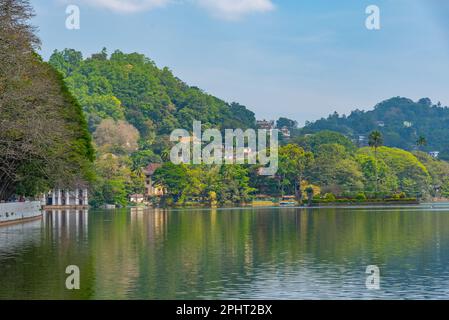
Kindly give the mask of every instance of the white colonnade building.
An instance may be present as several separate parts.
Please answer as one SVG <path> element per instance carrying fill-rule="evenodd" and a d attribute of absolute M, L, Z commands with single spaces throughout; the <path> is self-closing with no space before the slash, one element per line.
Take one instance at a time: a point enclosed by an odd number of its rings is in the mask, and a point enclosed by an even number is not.
<path fill-rule="evenodd" d="M 86 207 L 89 205 L 88 198 L 88 188 L 77 188 L 72 190 L 68 189 L 55 189 L 49 192 L 43 196 L 42 201 L 42 205 L 49 207 Z"/>

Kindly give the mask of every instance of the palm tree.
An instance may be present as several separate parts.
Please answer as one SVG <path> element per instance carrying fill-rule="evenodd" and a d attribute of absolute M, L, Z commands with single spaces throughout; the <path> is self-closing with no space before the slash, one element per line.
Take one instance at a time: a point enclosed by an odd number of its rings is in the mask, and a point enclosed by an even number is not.
<path fill-rule="evenodd" d="M 427 145 L 427 141 L 425 137 L 421 135 L 416 142 L 416 146 L 417 145 L 420 150 L 422 147 Z"/>
<path fill-rule="evenodd" d="M 383 144 L 383 138 L 382 134 L 378 131 L 373 131 L 369 136 L 369 146 L 374 148 L 375 150 L 375 152 L 377 152 L 377 148 L 381 147 Z"/>
<path fill-rule="evenodd" d="M 376 186 L 376 195 L 378 191 L 379 178 L 378 177 L 377 153 L 377 149 L 383 145 L 383 138 L 382 134 L 378 131 L 373 131 L 369 136 L 369 146 L 373 148 L 374 148 L 375 155 L 375 159 L 376 163 L 375 166 Z"/>
<path fill-rule="evenodd" d="M 164 149 L 161 153 L 161 157 L 164 163 L 165 162 L 169 162 L 170 160 L 170 149 Z"/>

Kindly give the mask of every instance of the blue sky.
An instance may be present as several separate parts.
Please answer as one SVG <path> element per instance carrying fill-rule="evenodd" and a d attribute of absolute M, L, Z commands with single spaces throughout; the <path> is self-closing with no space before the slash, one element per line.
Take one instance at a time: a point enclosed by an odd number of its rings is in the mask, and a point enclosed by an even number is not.
<path fill-rule="evenodd" d="M 227 101 L 238 101 L 257 113 L 258 118 L 275 118 L 286 116 L 303 123 L 307 120 L 315 120 L 335 111 L 344 114 L 356 108 L 369 109 L 382 100 L 395 96 L 405 96 L 415 100 L 425 96 L 449 106 L 449 3 L 442 0 L 316 0 L 312 1 L 292 0 L 31 0 L 38 14 L 33 23 L 39 27 L 42 41 L 42 54 L 46 60 L 54 49 L 72 48 L 82 51 L 85 57 L 106 47 L 111 52 L 117 49 L 127 52 L 141 52 L 154 60 L 159 67 L 167 66 L 181 79 Z M 67 4 L 77 4 L 81 11 L 81 30 L 69 30 L 65 28 Z M 374 31 L 365 28 L 366 7 L 373 4 L 380 8 L 381 29 Z"/>

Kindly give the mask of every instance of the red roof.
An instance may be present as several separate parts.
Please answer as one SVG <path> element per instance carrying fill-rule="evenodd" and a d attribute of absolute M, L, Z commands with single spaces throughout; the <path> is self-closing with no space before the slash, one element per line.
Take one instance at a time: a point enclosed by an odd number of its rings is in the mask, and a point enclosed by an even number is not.
<path fill-rule="evenodd" d="M 156 170 L 162 166 L 162 164 L 158 163 L 152 163 L 148 165 L 145 169 L 145 173 L 148 175 L 153 175 Z"/>

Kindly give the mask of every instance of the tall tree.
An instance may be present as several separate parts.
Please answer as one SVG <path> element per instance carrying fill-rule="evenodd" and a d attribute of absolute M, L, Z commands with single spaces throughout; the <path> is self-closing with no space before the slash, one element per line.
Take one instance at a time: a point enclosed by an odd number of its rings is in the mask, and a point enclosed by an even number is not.
<path fill-rule="evenodd" d="M 418 147 L 420 149 L 425 146 L 427 145 L 427 141 L 425 137 L 421 135 L 420 135 L 416 142 L 416 144 Z"/>
<path fill-rule="evenodd" d="M 139 133 L 137 129 L 125 121 L 115 121 L 111 119 L 107 119 L 102 121 L 95 131 L 94 136 L 95 141 L 102 153 L 113 153 L 119 155 L 126 155 L 131 153 L 137 151 L 138 147 Z"/>
<path fill-rule="evenodd" d="M 377 160 L 377 149 L 383 145 L 383 138 L 382 134 L 378 131 L 373 131 L 369 136 L 369 141 L 368 141 L 370 148 L 371 146 L 374 150 L 376 163 L 375 169 L 376 167 L 376 176 L 375 174 L 376 182 L 376 193 L 378 192 L 379 188 L 379 181 L 378 172 L 377 167 L 378 169 Z"/>
<path fill-rule="evenodd" d="M 0 0 L 0 173 L 0 200 L 6 200 L 13 194 L 32 196 L 50 189 L 57 185 L 64 186 L 92 179 L 92 164 L 94 153 L 84 116 L 78 103 L 68 91 L 59 73 L 42 61 L 35 51 L 39 46 L 39 40 L 34 34 L 35 28 L 28 23 L 34 14 L 28 0 Z"/>
<path fill-rule="evenodd" d="M 286 187 L 293 190 L 298 201 L 301 201 L 302 196 L 300 190 L 300 184 L 304 177 L 305 170 L 308 165 L 310 165 L 313 159 L 313 154 L 309 152 L 305 152 L 302 148 L 296 145 L 290 144 L 279 149 L 279 167 L 278 174 L 280 178 L 280 182 L 283 194 Z"/>
<path fill-rule="evenodd" d="M 295 129 L 298 127 L 298 122 L 294 120 L 289 119 L 284 117 L 280 117 L 277 121 L 276 123 L 276 127 L 280 129 L 284 127 L 285 127 L 290 130 Z"/>

